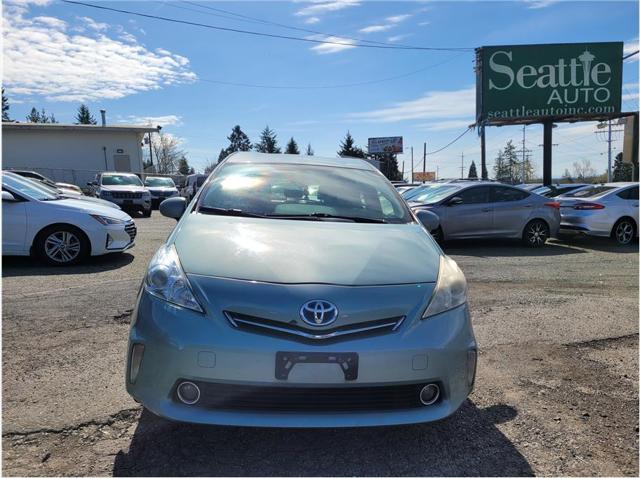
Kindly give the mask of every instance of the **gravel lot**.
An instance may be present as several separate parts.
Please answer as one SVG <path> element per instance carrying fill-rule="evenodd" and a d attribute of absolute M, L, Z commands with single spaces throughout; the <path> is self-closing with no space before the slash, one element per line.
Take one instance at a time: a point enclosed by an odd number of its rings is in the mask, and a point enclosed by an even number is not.
<path fill-rule="evenodd" d="M 139 233 L 136 247 L 123 255 L 93 259 L 85 265 L 66 269 L 45 268 L 25 257 L 3 259 L 3 474 L 8 475 L 340 475 L 638 475 L 638 248 L 620 248 L 605 240 L 577 237 L 568 242 L 553 242 L 542 250 L 530 250 L 511 242 L 470 242 L 450 244 L 444 249 L 458 261 L 469 280 L 471 308 L 480 351 L 476 388 L 465 405 L 453 416 L 436 424 L 368 429 L 312 430 L 263 429 L 195 426 L 166 422 L 143 412 L 124 390 L 124 364 L 130 312 L 148 261 L 175 223 L 154 212 L 152 219 L 137 218 Z"/>

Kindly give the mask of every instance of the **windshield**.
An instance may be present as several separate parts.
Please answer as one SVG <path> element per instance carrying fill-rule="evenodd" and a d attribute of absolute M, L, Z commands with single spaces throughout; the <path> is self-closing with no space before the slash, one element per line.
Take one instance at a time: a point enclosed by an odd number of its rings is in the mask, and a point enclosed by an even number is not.
<path fill-rule="evenodd" d="M 599 196 L 615 188 L 611 186 L 593 186 L 575 191 L 570 192 L 565 194 L 564 197 L 587 198 Z"/>
<path fill-rule="evenodd" d="M 141 186 L 143 185 L 141 180 L 135 175 L 113 175 L 103 175 L 101 178 L 101 184 L 107 186 L 115 186 L 126 185 Z"/>
<path fill-rule="evenodd" d="M 12 189 L 19 194 L 23 195 L 36 200 L 52 200 L 59 199 L 59 197 L 56 190 L 30 179 L 7 174 L 2 174 L 2 185 Z"/>
<path fill-rule="evenodd" d="M 343 220 L 367 219 L 373 221 L 400 223 L 412 222 L 411 215 L 391 185 L 378 174 L 372 171 L 297 164 L 230 164 L 222 167 L 203 192 L 198 207 L 203 211 L 209 209 L 242 211 L 245 215 L 301 217 L 322 217 L 328 219 L 339 216 Z"/>
<path fill-rule="evenodd" d="M 419 194 L 415 195 L 410 198 L 411 202 L 416 202 L 424 204 L 433 204 L 438 202 L 454 192 L 460 189 L 460 186 L 450 185 L 439 185 L 435 184 L 424 188 Z"/>
<path fill-rule="evenodd" d="M 174 188 L 175 184 L 171 178 L 149 177 L 145 179 L 145 186 L 154 187 L 169 187 Z"/>

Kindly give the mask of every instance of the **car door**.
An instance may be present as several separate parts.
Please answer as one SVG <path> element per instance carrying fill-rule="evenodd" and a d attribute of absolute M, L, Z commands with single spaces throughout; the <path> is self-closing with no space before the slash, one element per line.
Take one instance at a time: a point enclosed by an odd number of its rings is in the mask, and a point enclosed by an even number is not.
<path fill-rule="evenodd" d="M 443 231 L 447 239 L 458 239 L 487 236 L 491 234 L 493 224 L 493 212 L 490 202 L 490 186 L 473 186 L 462 190 L 450 197 L 441 205 L 445 210 L 443 216 L 444 220 L 442 226 Z M 461 202 L 456 204 L 452 200 L 455 198 L 459 198 Z"/>
<path fill-rule="evenodd" d="M 617 215 L 612 220 L 617 221 L 620 217 L 627 216 L 633 217 L 638 224 L 639 202 L 639 186 L 632 186 L 617 193 L 615 196 L 621 199 L 616 201 L 616 205 L 618 205 L 621 211 L 616 211 Z"/>
<path fill-rule="evenodd" d="M 527 192 L 517 188 L 506 186 L 491 186 L 491 206 L 493 209 L 493 228 L 492 235 L 503 237 L 519 237 L 530 216 L 535 206 L 530 197 L 531 195 Z"/>
<path fill-rule="evenodd" d="M 26 207 L 27 202 L 12 191 L 5 189 L 13 195 L 16 201 L 2 200 L 2 240 L 3 254 L 11 255 L 18 254 L 24 254 L 28 252 L 25 242 L 28 222 L 27 220 Z"/>

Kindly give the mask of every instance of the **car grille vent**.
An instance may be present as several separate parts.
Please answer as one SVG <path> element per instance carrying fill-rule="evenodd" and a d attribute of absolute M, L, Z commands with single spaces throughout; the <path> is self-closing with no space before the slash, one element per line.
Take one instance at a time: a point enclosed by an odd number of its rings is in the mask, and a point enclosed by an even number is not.
<path fill-rule="evenodd" d="M 404 316 L 364 322 L 346 325 L 329 329 L 315 330 L 299 326 L 295 324 L 280 322 L 233 312 L 225 311 L 224 314 L 233 327 L 250 332 L 283 337 L 309 343 L 324 343 L 383 334 L 397 330 L 404 320 Z"/>
<path fill-rule="evenodd" d="M 201 392 L 201 397 L 196 406 L 211 409 L 279 411 L 297 411 L 320 412 L 379 410 L 394 410 L 422 408 L 419 398 L 420 389 L 426 384 L 402 384 L 390 386 L 326 387 L 316 387 L 264 386 L 203 382 L 196 382 Z M 173 400 L 178 401 L 175 391 Z"/>
<path fill-rule="evenodd" d="M 125 225 L 125 230 L 128 234 L 132 242 L 135 238 L 137 233 L 137 229 L 135 223 L 132 221 Z"/>
<path fill-rule="evenodd" d="M 116 191 L 112 192 L 112 197 L 116 198 L 117 199 L 139 199 L 143 196 L 141 192 L 114 192 Z"/>

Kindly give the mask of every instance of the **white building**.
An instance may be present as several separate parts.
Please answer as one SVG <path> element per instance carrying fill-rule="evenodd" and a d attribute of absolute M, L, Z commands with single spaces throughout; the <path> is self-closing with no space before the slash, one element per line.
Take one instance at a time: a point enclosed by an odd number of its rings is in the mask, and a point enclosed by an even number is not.
<path fill-rule="evenodd" d="M 143 140 L 146 133 L 159 132 L 158 128 L 147 126 L 108 126 L 2 122 L 2 168 L 34 170 L 59 182 L 70 182 L 82 187 L 92 180 L 97 172 L 110 171 L 118 171 L 139 173 L 143 172 Z"/>

